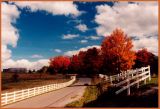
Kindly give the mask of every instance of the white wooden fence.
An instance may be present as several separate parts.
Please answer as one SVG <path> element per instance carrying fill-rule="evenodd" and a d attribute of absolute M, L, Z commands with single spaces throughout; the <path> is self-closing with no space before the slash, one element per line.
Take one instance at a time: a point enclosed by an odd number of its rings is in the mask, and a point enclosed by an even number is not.
<path fill-rule="evenodd" d="M 37 87 L 31 88 L 18 91 L 11 92 L 9 93 L 5 93 L 1 94 L 1 106 L 2 106 L 16 102 L 22 100 L 38 95 L 52 91 L 58 89 L 66 87 L 72 84 L 76 79 L 76 77 L 72 77 L 72 79 L 70 81 L 62 83 L 53 84 Z"/>
<path fill-rule="evenodd" d="M 144 84 L 146 84 L 146 80 L 149 79 L 149 81 L 151 80 L 150 67 L 151 66 L 146 67 L 143 67 L 138 69 L 132 70 L 128 70 L 124 72 L 117 74 L 118 75 L 107 76 L 107 79 L 106 80 L 110 82 L 112 86 L 119 87 L 123 87 L 114 93 L 118 94 L 122 92 L 122 91 L 127 90 L 127 94 L 130 95 L 130 87 L 137 84 L 137 88 L 139 88 L 139 83 L 142 81 L 144 81 Z M 102 78 L 102 74 L 98 74 L 100 75 L 98 76 Z M 103 74 L 103 78 L 105 77 Z"/>

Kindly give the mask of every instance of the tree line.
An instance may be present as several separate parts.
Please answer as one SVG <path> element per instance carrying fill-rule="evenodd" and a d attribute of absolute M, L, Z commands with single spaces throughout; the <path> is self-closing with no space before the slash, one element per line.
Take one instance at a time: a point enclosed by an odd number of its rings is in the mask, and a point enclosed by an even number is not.
<path fill-rule="evenodd" d="M 81 51 L 77 54 L 74 55 L 70 57 L 66 56 L 57 56 L 50 59 L 50 61 L 49 66 L 47 71 L 51 73 L 51 74 L 60 73 L 64 74 L 71 73 L 84 74 L 91 75 L 101 73 L 110 75 L 119 73 L 122 71 L 128 70 L 133 68 L 137 68 L 144 67 L 150 65 L 151 67 L 151 72 L 153 73 L 157 73 L 158 75 L 158 57 L 152 53 L 150 52 L 145 48 L 143 48 L 137 51 L 133 50 L 133 44 L 132 39 L 125 34 L 122 29 L 115 29 L 111 34 L 111 35 L 105 37 L 100 46 L 100 48 L 96 48 L 96 47 L 91 48 L 86 51 Z"/>

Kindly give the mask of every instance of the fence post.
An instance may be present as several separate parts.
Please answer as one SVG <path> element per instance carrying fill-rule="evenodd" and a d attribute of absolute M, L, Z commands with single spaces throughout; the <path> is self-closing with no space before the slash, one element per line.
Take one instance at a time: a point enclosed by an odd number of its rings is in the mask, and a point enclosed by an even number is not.
<path fill-rule="evenodd" d="M 24 90 L 22 90 L 22 99 L 24 99 Z"/>
<path fill-rule="evenodd" d="M 5 96 L 5 104 L 9 103 L 8 102 L 8 93 L 6 93 Z"/>
<path fill-rule="evenodd" d="M 134 71 L 132 69 L 131 71 L 131 77 L 133 77 L 133 75 Z"/>
<path fill-rule="evenodd" d="M 35 87 L 34 89 L 34 97 L 35 95 Z"/>
<path fill-rule="evenodd" d="M 129 84 L 130 86 L 129 74 L 128 72 L 127 79 L 127 86 L 129 86 L 127 89 L 127 95 L 130 95 L 130 88 Z"/>
<path fill-rule="evenodd" d="M 15 90 L 14 93 L 14 101 L 13 99 L 14 103 L 16 101 L 15 98 Z"/>
<path fill-rule="evenodd" d="M 113 84 L 112 81 L 112 76 L 110 76 L 110 80 L 111 86 Z"/>
<path fill-rule="evenodd" d="M 137 74 L 136 72 L 137 79 L 136 79 L 138 82 L 139 76 L 138 78 L 139 73 L 138 75 L 139 71 L 138 73 L 137 67 L 136 70 Z M 137 88 L 139 88 L 139 81 L 137 84 Z"/>
<path fill-rule="evenodd" d="M 144 81 L 144 84 L 146 84 L 146 78 Z"/>
<path fill-rule="evenodd" d="M 149 81 L 151 81 L 151 75 L 150 70 L 150 66 L 148 66 L 149 76 Z"/>
<path fill-rule="evenodd" d="M 28 98 L 29 96 L 29 89 L 27 90 L 28 94 Z"/>
<path fill-rule="evenodd" d="M 117 75 L 117 80 L 119 81 L 120 74 Z"/>

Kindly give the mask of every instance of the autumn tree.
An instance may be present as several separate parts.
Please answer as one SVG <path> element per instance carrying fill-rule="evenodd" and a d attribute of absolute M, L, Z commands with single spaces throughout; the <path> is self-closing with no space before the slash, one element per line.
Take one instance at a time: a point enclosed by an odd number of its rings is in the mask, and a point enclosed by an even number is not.
<path fill-rule="evenodd" d="M 99 73 L 102 63 L 102 60 L 100 54 L 100 50 L 94 47 L 89 49 L 86 51 L 86 53 L 84 57 L 84 62 L 83 60 L 84 64 L 86 73 L 91 74 Z"/>
<path fill-rule="evenodd" d="M 136 54 L 136 58 L 137 56 L 135 63 L 136 61 L 135 68 L 145 67 L 149 65 L 151 66 L 151 72 L 157 73 L 158 71 L 158 57 L 154 55 L 154 54 L 150 52 L 145 48 L 142 49 L 137 51 Z"/>
<path fill-rule="evenodd" d="M 40 75 L 39 74 L 39 78 L 41 78 L 42 79 L 47 72 L 48 68 L 49 67 L 45 66 L 43 67 L 37 71 Z"/>
<path fill-rule="evenodd" d="M 54 70 L 54 72 L 59 73 L 65 73 L 67 71 L 70 64 L 70 58 L 69 57 L 61 56 L 56 56 L 58 57 L 51 58 L 50 61 L 50 68 L 53 68 Z"/>
<path fill-rule="evenodd" d="M 98 73 L 102 64 L 102 60 L 100 56 L 100 49 L 98 49 L 94 47 L 92 48 L 91 48 L 86 51 L 80 51 L 77 55 L 73 55 L 71 58 L 71 62 L 70 67 L 71 71 L 81 74 L 85 74 L 89 75 L 91 74 Z"/>
<path fill-rule="evenodd" d="M 121 71 L 127 70 L 132 68 L 132 67 L 135 63 L 134 61 L 136 58 L 135 52 L 132 50 L 133 46 L 132 41 L 121 29 L 115 29 L 111 34 L 111 35 L 106 37 L 103 41 L 101 45 L 102 54 L 103 56 L 103 67 L 105 72 L 112 73 L 119 73 Z"/>
<path fill-rule="evenodd" d="M 71 58 L 71 62 L 70 67 L 69 67 L 71 72 L 74 73 L 79 73 L 79 72 L 81 69 L 81 62 L 79 57 L 77 56 L 79 55 L 73 55 Z"/>
<path fill-rule="evenodd" d="M 80 51 L 78 54 L 78 56 L 80 68 L 79 74 L 86 74 L 85 69 L 86 71 L 86 67 L 84 62 L 86 54 L 86 51 Z"/>

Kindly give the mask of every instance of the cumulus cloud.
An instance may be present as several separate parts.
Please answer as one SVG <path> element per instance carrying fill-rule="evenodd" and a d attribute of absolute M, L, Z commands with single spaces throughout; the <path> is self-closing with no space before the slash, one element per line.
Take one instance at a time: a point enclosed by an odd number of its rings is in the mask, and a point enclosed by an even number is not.
<path fill-rule="evenodd" d="M 3 2 L 2 5 L 2 44 L 5 45 L 10 45 L 14 47 L 16 47 L 19 36 L 18 31 L 12 24 L 12 23 L 16 23 L 16 19 L 19 17 L 20 13 L 15 5 L 8 5 L 7 3 Z"/>
<path fill-rule="evenodd" d="M 140 46 L 135 44 L 139 44 L 139 42 L 141 42 L 141 46 L 148 48 L 150 52 L 151 51 L 158 52 L 158 38 L 157 40 L 158 34 L 158 3 L 156 2 L 137 2 L 133 3 L 123 2 L 116 2 L 112 7 L 108 5 L 100 5 L 96 7 L 97 11 L 97 13 L 95 17 L 95 21 L 98 25 L 98 27 L 96 29 L 97 34 L 100 36 L 106 36 L 110 34 L 115 28 L 122 28 L 128 35 L 132 37 L 135 37 L 140 40 L 138 40 L 134 41 L 134 46 L 138 47 L 136 49 L 140 48 Z M 153 39 L 155 44 L 151 44 L 150 39 L 151 41 L 151 38 L 147 38 L 150 36 L 156 36 L 152 38 Z M 150 42 L 150 47 L 147 45 L 149 44 L 145 42 Z"/>
<path fill-rule="evenodd" d="M 77 54 L 81 51 L 86 51 L 91 48 L 95 47 L 99 49 L 101 47 L 98 45 L 92 45 L 94 46 L 89 46 L 81 48 L 77 50 L 73 50 L 65 52 L 64 55 L 69 56 L 71 56 Z"/>
<path fill-rule="evenodd" d="M 54 15 L 72 15 L 77 16 L 81 14 L 81 12 L 77 9 L 77 5 L 75 4 L 71 1 L 53 1 L 55 2 L 49 1 L 44 2 L 38 1 L 31 1 L 33 2 L 27 1 L 16 1 L 18 2 L 14 2 L 18 7 L 22 8 L 26 8 L 30 10 L 31 12 L 35 12 L 40 10 L 45 11 Z"/>
<path fill-rule="evenodd" d="M 41 59 L 37 61 L 33 62 L 26 60 L 28 59 L 23 59 L 15 61 L 11 59 L 10 59 L 6 61 L 2 64 L 2 68 L 6 69 L 7 68 L 26 68 L 32 70 L 38 70 L 44 66 L 48 66 L 49 64 L 49 60 L 47 59 Z"/>
<path fill-rule="evenodd" d="M 43 58 L 43 56 L 41 55 L 35 54 L 30 57 L 32 58 Z"/>
<path fill-rule="evenodd" d="M 1 42 L 2 46 L 2 69 L 6 68 L 15 67 L 25 67 L 29 69 L 36 69 L 36 70 L 41 68 L 42 66 L 47 65 L 48 65 L 48 61 L 47 59 L 43 59 L 33 62 L 31 62 L 25 59 L 18 60 L 16 61 L 11 59 L 12 57 L 12 52 L 8 47 L 8 45 L 12 45 L 10 46 L 15 47 L 17 46 L 17 44 L 19 37 L 18 29 L 12 25 L 14 24 L 12 23 L 16 23 L 17 18 L 19 18 L 20 14 L 20 12 L 15 5 L 6 3 L 7 2 L 2 2 L 2 33 L 2 44 Z M 38 56 L 33 56 L 36 57 Z"/>
<path fill-rule="evenodd" d="M 136 50 L 138 50 L 142 48 L 147 48 L 148 50 L 149 51 L 155 54 L 156 55 L 158 55 L 158 39 L 157 39 L 153 37 L 148 37 L 150 38 L 142 38 L 138 40 L 134 40 L 133 42 L 135 51 Z"/>
<path fill-rule="evenodd" d="M 87 40 L 81 40 L 80 43 L 83 44 L 87 43 L 89 41 Z"/>
<path fill-rule="evenodd" d="M 15 23 L 17 18 L 18 18 L 20 13 L 17 8 L 16 6 L 12 5 L 8 5 L 7 3 L 3 2 L 2 5 L 2 62 L 4 62 L 5 61 L 11 57 L 11 53 L 12 53 L 10 49 L 8 49 L 7 45 L 11 45 L 12 47 L 16 47 L 19 36 L 18 31 L 12 24 L 13 23 Z"/>
<path fill-rule="evenodd" d="M 59 49 L 54 49 L 55 52 L 60 53 L 63 51 Z"/>
<path fill-rule="evenodd" d="M 3 63 L 3 62 L 10 58 L 11 56 L 11 50 L 8 49 L 6 45 L 2 45 L 2 65 Z"/>
<path fill-rule="evenodd" d="M 79 37 L 79 35 L 77 34 L 66 34 L 68 35 L 63 35 L 62 39 L 73 39 L 77 37 Z"/>
<path fill-rule="evenodd" d="M 137 36 L 141 37 L 149 35 L 154 35 L 158 30 L 158 4 L 153 4 L 149 2 L 145 3 L 140 3 L 142 4 L 136 3 L 131 3 L 133 4 L 122 2 L 117 2 L 119 3 L 115 3 L 113 7 L 112 7 L 108 5 L 101 5 L 96 7 L 97 11 L 97 15 L 95 17 L 95 22 L 100 26 L 96 28 L 98 35 L 101 35 L 105 36 L 112 32 L 113 30 L 114 29 L 118 27 L 123 29 L 131 36 Z"/>
<path fill-rule="evenodd" d="M 84 24 L 80 24 L 76 26 L 77 29 L 83 32 L 87 31 L 88 29 L 88 27 Z"/>

